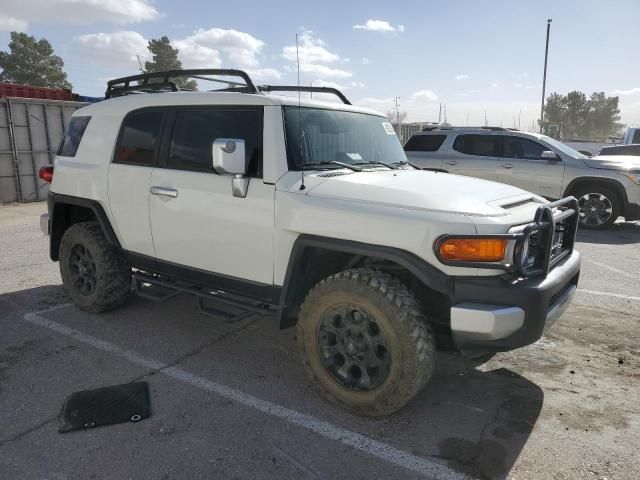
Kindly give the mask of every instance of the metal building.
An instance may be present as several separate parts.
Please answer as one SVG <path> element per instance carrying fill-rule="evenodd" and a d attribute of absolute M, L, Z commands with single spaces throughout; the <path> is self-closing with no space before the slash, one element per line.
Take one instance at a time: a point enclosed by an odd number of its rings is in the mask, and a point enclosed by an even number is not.
<path fill-rule="evenodd" d="M 87 103 L 81 102 L 25 98 L 0 98 L 0 204 L 14 202 L 32 202 L 46 199 L 49 185 L 38 178 L 39 167 L 52 163 L 66 127 L 73 112 Z"/>

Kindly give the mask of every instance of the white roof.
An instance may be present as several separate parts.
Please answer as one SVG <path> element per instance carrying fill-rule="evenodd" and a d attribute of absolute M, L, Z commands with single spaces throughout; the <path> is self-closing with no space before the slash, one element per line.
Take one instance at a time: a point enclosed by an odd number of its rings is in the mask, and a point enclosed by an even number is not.
<path fill-rule="evenodd" d="M 79 115 L 106 113 L 125 113 L 135 109 L 156 106 L 182 106 L 233 105 L 262 106 L 273 105 L 298 106 L 298 96 L 289 96 L 260 93 L 256 94 L 233 92 L 191 92 L 183 91 L 179 92 L 145 93 L 132 94 L 116 97 L 89 105 L 77 111 Z M 307 93 L 301 93 L 300 106 L 305 107 L 311 107 L 363 113 L 387 117 L 382 113 L 372 110 L 351 105 L 344 104 L 340 101 L 324 101 L 309 98 Z"/>

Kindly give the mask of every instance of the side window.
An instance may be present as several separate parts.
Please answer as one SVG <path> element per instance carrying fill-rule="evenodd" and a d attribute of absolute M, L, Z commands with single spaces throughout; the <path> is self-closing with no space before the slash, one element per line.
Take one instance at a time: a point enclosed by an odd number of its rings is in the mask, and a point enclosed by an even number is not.
<path fill-rule="evenodd" d="M 248 175 L 262 177 L 262 128 L 260 111 L 254 110 L 198 110 L 196 111 L 178 111 L 168 154 L 168 168 L 201 172 L 215 173 L 212 164 L 212 143 L 219 138 L 243 139 L 245 143 L 246 162 L 248 166 Z"/>
<path fill-rule="evenodd" d="M 537 142 L 522 138 L 506 136 L 503 137 L 504 147 L 504 158 L 524 159 L 533 160 L 539 160 L 542 152 L 549 149 Z"/>
<path fill-rule="evenodd" d="M 453 146 L 454 150 L 458 151 L 465 154 L 479 156 L 488 156 L 490 157 L 497 156 L 497 136 L 493 135 L 487 135 L 470 134 L 466 135 L 459 135 L 456 139 Z"/>
<path fill-rule="evenodd" d="M 157 145 L 163 118 L 164 112 L 157 110 L 150 110 L 132 113 L 124 121 L 116 150 L 114 162 L 118 163 L 142 166 L 153 166 L 154 162 L 154 152 Z"/>
<path fill-rule="evenodd" d="M 437 151 L 441 146 L 446 138 L 446 135 L 413 135 L 404 146 L 404 151 Z"/>
<path fill-rule="evenodd" d="M 68 128 L 61 143 L 57 153 L 58 156 L 75 157 L 80 143 L 91 117 L 89 116 L 78 116 L 71 118 Z"/>
<path fill-rule="evenodd" d="M 633 135 L 633 137 L 631 143 L 636 144 L 640 144 L 640 129 L 636 129 Z"/>

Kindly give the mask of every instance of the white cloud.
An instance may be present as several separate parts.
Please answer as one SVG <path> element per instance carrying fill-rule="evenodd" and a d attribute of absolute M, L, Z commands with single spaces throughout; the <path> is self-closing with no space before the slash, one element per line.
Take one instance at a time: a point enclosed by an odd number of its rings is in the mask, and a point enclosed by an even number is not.
<path fill-rule="evenodd" d="M 536 85 L 524 84 L 520 82 L 518 82 L 513 85 L 517 88 L 532 89 L 538 88 L 538 86 Z"/>
<path fill-rule="evenodd" d="M 74 38 L 73 49 L 76 54 L 80 56 L 85 57 L 92 62 L 117 67 L 130 67 L 137 66 L 137 59 L 136 55 L 140 55 L 142 61 L 149 59 L 150 55 L 147 49 L 147 41 L 140 33 L 133 31 L 120 31 L 111 33 L 99 33 L 82 35 Z"/>
<path fill-rule="evenodd" d="M 175 47 L 182 51 L 189 52 L 184 59 L 196 60 L 200 62 L 209 54 L 213 52 L 222 52 L 227 58 L 230 64 L 239 67 L 257 67 L 259 63 L 257 56 L 263 48 L 265 43 L 249 34 L 231 29 L 212 28 L 206 30 L 202 29 L 198 29 L 191 35 L 183 39 L 176 40 L 174 43 Z M 194 54 L 193 58 L 187 57 Z"/>
<path fill-rule="evenodd" d="M 246 71 L 254 81 L 267 81 L 280 80 L 282 76 L 278 70 L 271 68 L 257 68 L 255 69 L 245 69 Z"/>
<path fill-rule="evenodd" d="M 361 62 L 364 66 L 365 65 L 371 64 L 371 60 L 370 59 L 365 57 L 366 58 L 362 58 Z"/>
<path fill-rule="evenodd" d="M 491 87 L 494 88 L 500 87 L 499 86 L 499 84 L 495 82 L 493 83 L 491 83 Z"/>
<path fill-rule="evenodd" d="M 120 24 L 134 23 L 158 19 L 162 16 L 149 0 L 48 0 L 44 1 L 36 0 L 3 0 L 3 16 L 12 18 L 26 27 L 26 23 L 59 24 L 89 24 L 102 21 Z"/>
<path fill-rule="evenodd" d="M 379 20 L 369 19 L 363 24 L 353 25 L 352 29 L 373 31 L 382 32 L 399 32 L 401 33 L 405 31 L 405 26 L 403 25 L 394 26 L 385 20 Z"/>
<path fill-rule="evenodd" d="M 413 92 L 412 98 L 418 100 L 434 101 L 438 99 L 438 97 L 433 91 L 429 90 L 421 90 L 414 93 Z"/>
<path fill-rule="evenodd" d="M 352 81 L 346 84 L 342 84 L 330 81 L 323 80 L 321 79 L 317 79 L 312 82 L 312 86 L 335 88 L 341 90 L 347 90 L 351 88 L 363 88 L 366 86 L 361 82 Z"/>
<path fill-rule="evenodd" d="M 459 74 L 455 76 L 455 79 L 456 81 L 468 79 L 469 77 L 469 75 L 467 74 Z"/>
<path fill-rule="evenodd" d="M 627 90 L 617 89 L 611 91 L 612 96 L 613 95 L 631 95 L 640 94 L 640 87 L 636 87 Z"/>
<path fill-rule="evenodd" d="M 0 13 L 0 32 L 7 31 L 5 32 L 16 31 L 23 32 L 27 30 L 28 25 L 26 21 L 22 20 Z"/>
<path fill-rule="evenodd" d="M 305 31 L 300 35 L 298 51 L 296 51 L 296 45 L 285 46 L 282 51 L 282 57 L 292 63 L 286 68 L 291 72 L 296 72 L 298 56 L 299 54 L 300 72 L 316 76 L 322 79 L 348 78 L 352 76 L 351 72 L 331 66 L 336 63 L 345 62 L 337 53 L 332 52 L 326 47 L 326 43 L 320 39 L 316 37 L 312 31 Z"/>
<path fill-rule="evenodd" d="M 298 53 L 295 45 L 283 47 L 283 57 L 288 61 L 297 62 L 297 52 L 299 55 L 300 63 L 333 63 L 340 59 L 339 55 L 329 51 L 325 46 L 325 42 L 315 37 L 313 31 L 304 31 L 299 38 L 299 42 Z"/>

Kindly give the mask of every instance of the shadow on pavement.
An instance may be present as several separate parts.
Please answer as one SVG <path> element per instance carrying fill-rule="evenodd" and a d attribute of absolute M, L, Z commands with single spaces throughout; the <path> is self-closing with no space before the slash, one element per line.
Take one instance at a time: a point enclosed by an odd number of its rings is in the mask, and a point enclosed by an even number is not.
<path fill-rule="evenodd" d="M 604 230 L 591 230 L 579 228 L 576 239 L 578 242 L 598 244 L 621 245 L 640 243 L 640 222 L 636 222 L 618 222 L 614 224 L 609 228 Z"/>
<path fill-rule="evenodd" d="M 450 468 L 478 478 L 505 479 L 529 438 L 542 408 L 544 393 L 536 384 L 505 368 L 488 371 L 491 362 L 478 369 L 457 355 L 440 353 L 434 377 L 421 393 L 404 409 L 393 416 L 377 419 L 354 416 L 324 401 L 310 385 L 304 373 L 291 331 L 278 331 L 270 317 L 249 323 L 235 334 L 212 333 L 212 320 L 197 314 L 194 303 L 192 312 L 186 309 L 188 300 L 176 298 L 160 305 L 134 297 L 128 304 L 113 312 L 98 316 L 85 313 L 71 307 L 46 315 L 56 321 L 152 358 L 188 358 L 178 365 L 197 375 L 238 388 L 248 393 L 350 429 L 418 456 L 446 462 Z M 61 286 L 47 286 L 0 295 L 0 324 L 20 319 L 26 312 L 40 310 L 68 301 Z M 15 346 L 0 341 L 0 373 L 5 359 L 5 368 L 17 368 L 27 359 L 8 361 Z M 163 404 L 164 414 L 175 418 L 184 414 L 177 405 Z M 218 339 L 201 347 L 197 344 L 207 337 Z M 315 459 L 317 469 L 322 472 L 322 455 Z M 341 461 L 348 461 L 349 449 Z M 20 329 L 16 322 L 10 328 Z M 198 353 L 185 356 L 190 350 Z M 29 333 L 26 328 L 20 338 Z M 171 422 L 171 417 L 159 421 Z M 163 397 L 156 402 L 167 402 Z M 316 448 L 323 449 L 321 441 Z"/>

